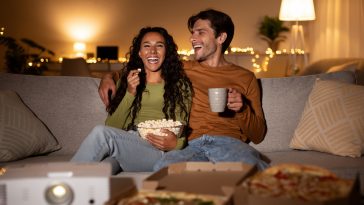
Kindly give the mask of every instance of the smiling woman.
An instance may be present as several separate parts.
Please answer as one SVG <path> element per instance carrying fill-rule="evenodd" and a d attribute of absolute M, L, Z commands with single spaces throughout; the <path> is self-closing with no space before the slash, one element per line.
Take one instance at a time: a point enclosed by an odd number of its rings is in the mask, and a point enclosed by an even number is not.
<path fill-rule="evenodd" d="M 118 87 L 106 95 L 110 96 L 106 109 L 109 114 L 105 122 L 105 126 L 96 126 L 92 131 L 84 140 L 79 149 L 71 160 L 79 162 L 112 161 L 113 173 L 117 173 L 121 167 L 123 171 L 151 171 L 155 162 L 160 159 L 165 151 L 182 148 L 186 140 L 184 133 L 180 135 L 168 129 L 162 130 L 163 134 L 159 133 L 148 133 L 144 136 L 146 140 L 142 139 L 136 130 L 139 123 L 151 120 L 156 120 L 163 119 L 177 121 L 186 124 L 188 118 L 191 105 L 192 87 L 191 83 L 184 72 L 182 63 L 177 52 L 177 46 L 174 41 L 172 36 L 163 27 L 145 27 L 139 30 L 139 34 L 134 37 L 128 53 L 129 59 L 126 63 L 120 74 L 121 78 L 117 82 Z"/>

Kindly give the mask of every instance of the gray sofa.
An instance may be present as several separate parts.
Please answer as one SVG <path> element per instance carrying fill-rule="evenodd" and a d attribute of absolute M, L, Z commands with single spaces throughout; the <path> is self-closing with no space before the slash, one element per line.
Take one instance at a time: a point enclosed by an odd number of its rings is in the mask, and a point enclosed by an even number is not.
<path fill-rule="evenodd" d="M 350 70 L 355 71 L 357 84 L 362 85 L 364 85 L 364 58 L 328 58 L 326 59 L 322 59 L 312 63 L 306 66 L 302 71 L 297 74 L 300 75 L 310 75 L 336 71 Z"/>
<path fill-rule="evenodd" d="M 23 101 L 46 126 L 59 142 L 62 148 L 47 155 L 28 157 L 20 160 L 9 162 L 1 162 L 0 167 L 17 165 L 27 163 L 51 162 L 68 161 L 75 152 L 84 138 L 95 125 L 103 124 L 107 114 L 98 94 L 98 85 L 100 79 L 88 77 L 54 76 L 33 76 L 1 73 L 0 78 L 0 90 L 13 90 L 17 92 Z M 276 78 L 267 78 L 259 79 L 262 90 L 262 102 L 268 128 L 266 136 L 263 142 L 253 146 L 270 158 L 273 164 L 289 162 L 312 164 L 325 167 L 344 177 L 354 177 L 358 174 L 361 181 L 361 192 L 364 193 L 364 156 L 358 158 L 344 157 L 313 151 L 301 151 L 290 149 L 288 145 L 301 116 L 305 103 L 317 77 L 328 79 L 337 79 L 350 82 L 354 80 L 353 72 L 345 71 L 332 73 L 316 75 Z M 133 176 L 140 182 L 148 173 L 121 173 L 122 176 Z"/>

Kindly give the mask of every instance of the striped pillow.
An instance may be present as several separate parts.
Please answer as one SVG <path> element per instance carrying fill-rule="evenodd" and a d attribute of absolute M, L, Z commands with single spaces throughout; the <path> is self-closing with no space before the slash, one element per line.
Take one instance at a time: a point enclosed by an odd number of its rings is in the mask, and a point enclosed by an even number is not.
<path fill-rule="evenodd" d="M 290 143 L 290 148 L 305 150 L 314 150 L 342 156 L 359 157 L 364 153 L 364 86 L 357 85 L 334 81 L 316 80 L 315 84 L 310 94 L 299 123 L 294 133 L 294 135 Z"/>
<path fill-rule="evenodd" d="M 55 138 L 48 129 L 24 104 L 16 93 L 12 91 L 8 91 L 0 90 L 0 162 L 6 162 L 21 159 L 33 155 L 38 155 L 48 153 L 60 149 L 61 147 Z"/>

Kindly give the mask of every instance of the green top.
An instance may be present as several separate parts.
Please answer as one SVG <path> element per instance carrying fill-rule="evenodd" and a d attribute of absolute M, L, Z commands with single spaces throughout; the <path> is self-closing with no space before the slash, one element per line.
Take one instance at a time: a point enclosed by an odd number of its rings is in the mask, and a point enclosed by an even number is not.
<path fill-rule="evenodd" d="M 151 84 L 147 84 L 144 92 L 143 93 L 141 104 L 141 108 L 138 114 L 135 119 L 135 124 L 149 120 L 165 119 L 165 116 L 162 110 L 163 109 L 164 101 L 163 95 L 164 93 L 164 83 L 155 83 Z M 131 121 L 131 117 L 129 115 L 129 110 L 135 97 L 128 92 L 127 91 L 124 97 L 113 114 L 108 116 L 105 122 L 105 125 L 115 127 L 121 129 L 126 129 Z M 183 136 L 179 138 L 175 149 L 181 149 L 185 146 L 186 138 Z M 176 120 L 180 121 L 184 124 L 188 123 L 184 120 L 184 116 L 180 115 L 179 109 L 176 109 Z M 185 100 L 188 110 L 190 110 L 191 104 L 191 99 L 187 99 Z M 117 86 L 118 88 L 119 83 L 118 81 Z"/>

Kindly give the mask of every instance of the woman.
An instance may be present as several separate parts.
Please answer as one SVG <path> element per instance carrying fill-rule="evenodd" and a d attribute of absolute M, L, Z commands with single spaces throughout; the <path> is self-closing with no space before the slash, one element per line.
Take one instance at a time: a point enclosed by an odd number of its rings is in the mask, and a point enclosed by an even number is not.
<path fill-rule="evenodd" d="M 71 161 L 83 162 L 100 161 L 111 161 L 114 174 L 120 166 L 123 171 L 152 171 L 153 164 L 162 157 L 165 151 L 182 148 L 185 141 L 185 137 L 177 138 L 175 134 L 167 130 L 163 131 L 167 136 L 158 136 L 151 134 L 147 135 L 147 140 L 142 139 L 135 130 L 135 126 L 139 123 L 147 120 L 166 119 L 171 119 L 180 121 L 187 125 L 191 103 L 192 87 L 191 83 L 184 73 L 182 64 L 177 53 L 177 47 L 173 39 L 164 28 L 156 27 L 147 27 L 141 29 L 138 35 L 134 38 L 128 54 L 130 58 L 122 72 L 116 93 L 107 108 L 109 115 L 106 120 L 106 126 L 96 126 L 83 142 Z"/>

